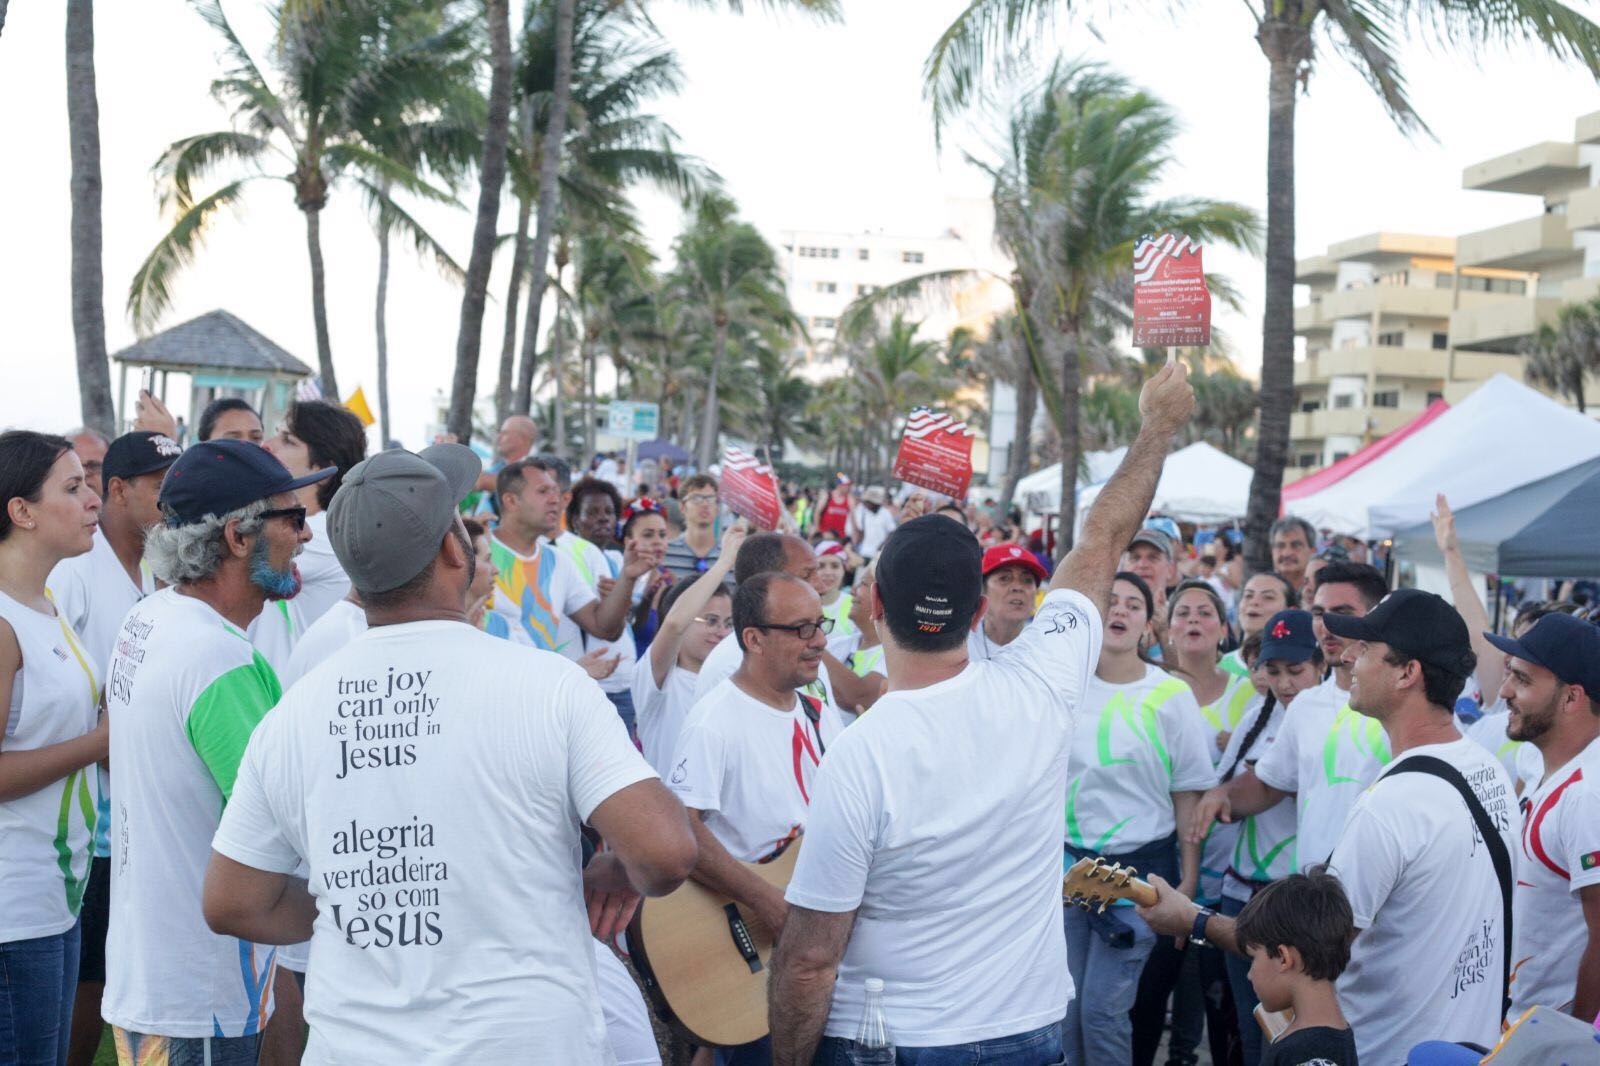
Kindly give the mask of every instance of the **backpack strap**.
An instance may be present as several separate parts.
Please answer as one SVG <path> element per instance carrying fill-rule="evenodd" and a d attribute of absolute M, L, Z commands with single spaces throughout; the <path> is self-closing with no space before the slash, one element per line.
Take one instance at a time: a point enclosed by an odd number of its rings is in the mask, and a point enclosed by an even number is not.
<path fill-rule="evenodd" d="M 1444 760 L 1430 755 L 1414 755 L 1402 760 L 1381 776 L 1379 781 L 1399 773 L 1413 772 L 1429 774 L 1450 784 L 1462 797 L 1489 852 L 1501 890 L 1503 921 L 1503 988 L 1501 1018 L 1502 1022 L 1510 1008 L 1511 953 L 1513 910 L 1513 879 L 1510 853 L 1481 803 L 1459 770 Z"/>
<path fill-rule="evenodd" d="M 820 722 L 822 702 L 815 697 L 801 692 L 797 692 L 803 712 L 811 722 L 817 742 L 820 757 L 827 752 L 821 736 Z"/>

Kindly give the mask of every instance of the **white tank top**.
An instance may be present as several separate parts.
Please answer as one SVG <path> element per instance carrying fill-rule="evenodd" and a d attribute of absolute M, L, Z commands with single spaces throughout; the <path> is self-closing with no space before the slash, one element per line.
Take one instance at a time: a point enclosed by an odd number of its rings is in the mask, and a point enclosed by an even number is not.
<path fill-rule="evenodd" d="M 92 838 L 98 800 L 98 779 L 93 766 L 79 769 L 33 793 L 0 804 L 0 943 L 53 935 L 69 930 L 76 920 L 89 875 Z M 98 684 L 82 643 L 61 618 L 43 614 L 0 592 L 0 617 L 10 624 L 20 646 L 23 664 L 13 680 L 11 701 L 5 719 L 3 750 L 32 750 L 73 739 L 93 730 L 97 720 Z"/>

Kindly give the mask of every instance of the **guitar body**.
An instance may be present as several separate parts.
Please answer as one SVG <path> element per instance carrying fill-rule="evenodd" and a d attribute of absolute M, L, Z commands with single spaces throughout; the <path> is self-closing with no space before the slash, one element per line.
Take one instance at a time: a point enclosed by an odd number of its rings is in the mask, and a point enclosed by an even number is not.
<path fill-rule="evenodd" d="M 693 881 L 687 881 L 669 896 L 644 899 L 626 933 L 629 953 L 658 1015 L 678 1035 L 696 1044 L 726 1047 L 752 1042 L 768 1034 L 766 993 L 769 962 L 774 936 L 749 910 Z M 747 869 L 779 890 L 788 886 L 799 851 L 798 840 L 767 864 L 746 864 Z"/>

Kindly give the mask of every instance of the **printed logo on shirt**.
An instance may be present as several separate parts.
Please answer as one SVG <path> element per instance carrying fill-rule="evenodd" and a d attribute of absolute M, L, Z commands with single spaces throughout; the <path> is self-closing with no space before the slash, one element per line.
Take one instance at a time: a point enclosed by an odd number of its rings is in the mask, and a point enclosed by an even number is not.
<path fill-rule="evenodd" d="M 1600 851 L 1597 851 L 1585 854 L 1580 857 L 1580 868 L 1586 871 L 1600 867 Z"/>
<path fill-rule="evenodd" d="M 70 659 L 68 653 L 58 645 L 51 648 L 54 654 L 61 662 L 68 662 Z"/>
<path fill-rule="evenodd" d="M 686 777 L 686 759 L 679 762 L 673 770 L 670 777 L 670 783 L 675 784 L 679 784 L 683 782 Z"/>

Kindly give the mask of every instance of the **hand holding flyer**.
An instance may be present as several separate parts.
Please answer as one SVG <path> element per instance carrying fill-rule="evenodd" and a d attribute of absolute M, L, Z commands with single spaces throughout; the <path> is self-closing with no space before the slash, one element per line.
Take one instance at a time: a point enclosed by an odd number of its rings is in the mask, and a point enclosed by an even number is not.
<path fill-rule="evenodd" d="M 971 459 L 973 436 L 963 423 L 956 422 L 952 416 L 920 406 L 911 411 L 893 467 L 894 476 L 905 482 L 960 500 L 964 499 L 973 474 Z"/>
<path fill-rule="evenodd" d="M 1134 302 L 1133 344 L 1137 347 L 1204 347 L 1210 344 L 1210 296 L 1203 271 L 1201 248 L 1196 242 L 1179 234 L 1167 233 L 1140 237 L 1135 246 L 1133 258 Z"/>

